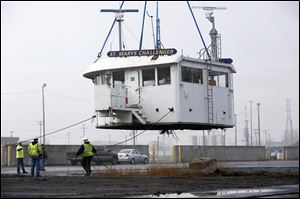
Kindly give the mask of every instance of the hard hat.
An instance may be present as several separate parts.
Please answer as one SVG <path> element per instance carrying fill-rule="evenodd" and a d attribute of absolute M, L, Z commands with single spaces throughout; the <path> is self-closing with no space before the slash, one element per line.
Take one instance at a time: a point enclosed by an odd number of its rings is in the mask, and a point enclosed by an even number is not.
<path fill-rule="evenodd" d="M 84 136 L 83 141 L 88 141 L 88 139 L 89 138 L 85 137 Z"/>
<path fill-rule="evenodd" d="M 38 140 L 38 137 L 34 137 L 36 138 L 33 138 L 33 140 Z"/>

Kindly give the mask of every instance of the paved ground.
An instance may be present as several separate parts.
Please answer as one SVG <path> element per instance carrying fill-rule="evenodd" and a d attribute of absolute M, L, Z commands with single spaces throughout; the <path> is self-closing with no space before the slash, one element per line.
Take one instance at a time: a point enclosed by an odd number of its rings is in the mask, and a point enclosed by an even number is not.
<path fill-rule="evenodd" d="M 299 173 L 299 161 L 254 161 L 250 162 L 218 162 L 218 167 L 224 170 L 233 171 L 253 171 L 257 172 L 261 171 L 282 172 L 291 171 Z M 110 168 L 113 168 L 119 170 L 133 170 L 137 169 L 140 170 L 144 170 L 149 167 L 157 166 L 177 168 L 188 168 L 188 163 L 167 163 L 165 164 L 146 164 L 148 165 L 140 164 L 132 165 L 124 164 L 100 166 L 92 166 L 92 170 L 98 172 L 102 172 Z M 73 166 L 46 166 L 46 172 L 42 172 L 42 175 L 53 176 L 61 176 L 80 175 L 85 174 L 81 166 Z M 16 174 L 16 167 L 1 167 L 1 174 Z M 30 167 L 26 167 L 26 171 L 30 171 Z"/>
<path fill-rule="evenodd" d="M 294 188 L 287 188 L 284 194 L 293 197 L 299 198 L 299 176 L 282 176 L 278 175 L 266 176 L 261 175 L 239 176 L 223 176 L 219 175 L 207 176 L 168 177 L 133 176 L 127 177 L 116 177 L 94 176 L 87 177 L 75 176 L 51 176 L 39 178 L 31 177 L 18 177 L 14 175 L 7 176 L 1 175 L 1 198 L 24 198 L 47 197 L 55 198 L 70 197 L 93 198 L 113 197 L 118 198 L 149 195 L 158 196 L 163 196 L 169 193 L 175 193 L 179 195 L 183 193 L 206 192 L 213 192 L 217 190 L 226 190 L 231 191 L 235 190 L 256 189 L 254 190 L 265 189 L 270 186 L 289 185 L 294 185 Z M 273 197 L 277 196 L 281 198 L 282 192 L 279 196 L 272 194 Z M 282 189 L 274 187 L 273 189 Z"/>
<path fill-rule="evenodd" d="M 43 177 L 39 178 L 31 177 L 27 175 L 17 176 L 15 168 L 1 168 L 1 197 L 12 197 L 23 198 L 46 197 L 58 198 L 65 197 L 97 198 L 108 197 L 131 197 L 135 196 L 140 197 L 173 197 L 175 196 L 164 194 L 176 194 L 177 197 L 269 197 L 290 197 L 299 198 L 299 172 L 291 174 L 281 173 L 265 174 L 236 174 L 232 175 L 226 174 L 215 174 L 208 176 L 186 176 L 182 177 L 152 176 L 120 176 L 108 177 L 101 174 L 107 168 L 104 166 L 93 166 L 93 175 L 89 177 L 83 177 L 83 169 L 79 166 L 72 166 L 54 167 L 46 166 L 47 171 L 42 173 Z M 299 161 L 286 162 L 274 161 L 270 162 L 265 161 L 261 162 L 240 162 L 221 164 L 225 168 L 237 168 L 237 165 L 248 167 L 252 165 L 252 167 L 263 168 L 263 166 L 269 167 L 271 165 L 289 168 L 290 167 L 299 165 Z M 150 164 L 148 165 L 117 165 L 113 168 L 126 169 L 144 169 L 149 166 L 154 166 Z M 174 167 L 187 167 L 187 164 L 168 164 L 168 166 Z M 25 168 L 29 171 L 29 167 Z"/>

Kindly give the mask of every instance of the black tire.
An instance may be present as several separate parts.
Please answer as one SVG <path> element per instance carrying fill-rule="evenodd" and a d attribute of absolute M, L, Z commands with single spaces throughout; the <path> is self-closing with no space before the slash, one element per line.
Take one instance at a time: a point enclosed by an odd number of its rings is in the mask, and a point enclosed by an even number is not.
<path fill-rule="evenodd" d="M 130 164 L 135 164 L 135 159 L 133 157 L 130 162 Z"/>
<path fill-rule="evenodd" d="M 144 160 L 144 164 L 148 164 L 148 159 L 146 157 Z"/>
<path fill-rule="evenodd" d="M 111 163 L 112 165 L 116 165 L 118 163 L 118 159 L 115 157 L 113 157 Z"/>

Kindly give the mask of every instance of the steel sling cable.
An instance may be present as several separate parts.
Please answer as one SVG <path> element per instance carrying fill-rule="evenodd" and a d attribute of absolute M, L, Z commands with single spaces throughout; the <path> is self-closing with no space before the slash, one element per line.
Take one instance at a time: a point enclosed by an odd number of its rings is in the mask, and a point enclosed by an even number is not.
<path fill-rule="evenodd" d="M 119 145 L 123 143 L 133 139 L 144 133 L 149 130 L 156 124 L 162 120 L 164 118 L 171 112 L 173 112 L 173 109 L 170 110 L 169 108 L 169 111 L 162 117 L 157 121 L 150 126 L 146 129 L 134 136 L 126 140 L 113 145 L 110 145 L 106 147 L 101 148 L 101 150 L 105 150 L 104 149 Z"/>
<path fill-rule="evenodd" d="M 46 133 L 45 136 L 51 135 L 52 134 L 57 133 L 64 130 L 72 127 L 85 122 L 91 120 L 95 120 L 93 119 L 97 116 L 94 115 L 93 116 L 89 118 L 76 123 L 63 128 L 49 133 Z M 17 143 L 9 144 L 10 145 L 14 145 L 18 144 L 20 142 L 27 142 L 32 140 L 34 138 L 31 138 L 26 140 L 20 141 Z M 36 138 L 40 138 L 44 136 L 36 136 L 38 137 L 33 137 Z M 8 143 L 7 145 L 4 146 L 8 146 Z"/>
<path fill-rule="evenodd" d="M 169 113 L 174 111 L 174 109 L 173 108 L 169 108 L 169 111 L 157 121 L 150 126 L 146 129 L 138 134 L 128 139 L 126 139 L 126 140 L 113 145 L 110 145 L 102 148 L 99 150 L 102 150 L 113 147 L 114 146 L 116 146 L 128 141 L 133 139 L 139 136 L 144 133 L 148 130 L 150 130 L 153 126 L 159 122 L 169 114 Z M 103 163 L 105 167 L 109 169 L 109 167 L 103 162 L 101 163 Z M 95 168 L 93 169 L 97 171 L 97 169 L 94 169 L 97 167 L 93 167 Z"/>

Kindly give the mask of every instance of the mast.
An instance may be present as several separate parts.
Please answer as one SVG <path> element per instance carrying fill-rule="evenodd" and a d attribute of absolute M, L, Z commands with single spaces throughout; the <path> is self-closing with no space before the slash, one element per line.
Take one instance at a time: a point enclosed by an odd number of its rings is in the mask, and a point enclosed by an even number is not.
<path fill-rule="evenodd" d="M 215 18 L 213 15 L 213 11 L 216 10 L 225 10 L 228 8 L 224 7 L 217 7 L 199 6 L 193 6 L 193 8 L 200 9 L 207 11 L 206 16 L 206 17 L 212 24 L 212 29 L 211 29 L 209 34 L 211 38 L 211 59 L 214 61 L 218 61 L 221 56 L 221 42 L 219 42 L 217 41 L 221 39 L 221 37 L 215 27 Z"/>

